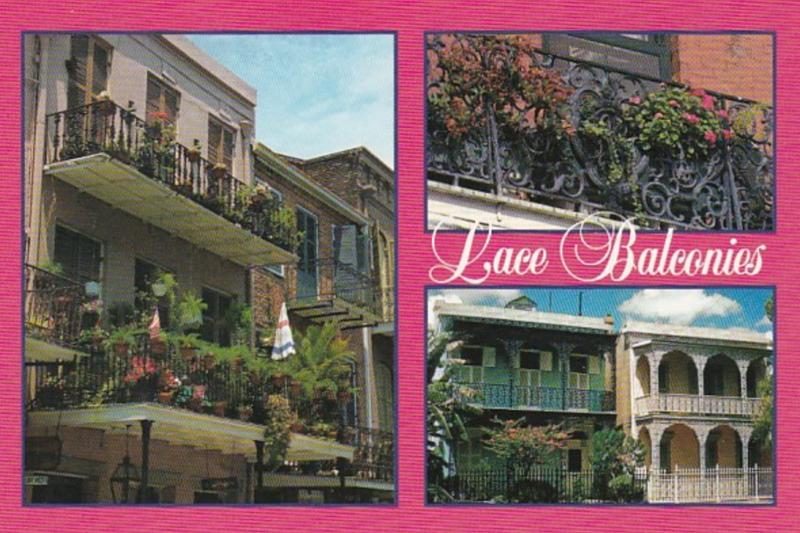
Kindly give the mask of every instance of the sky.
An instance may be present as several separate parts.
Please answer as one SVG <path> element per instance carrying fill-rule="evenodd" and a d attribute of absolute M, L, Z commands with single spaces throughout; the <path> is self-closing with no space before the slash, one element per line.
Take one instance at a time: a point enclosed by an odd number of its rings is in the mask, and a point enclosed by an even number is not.
<path fill-rule="evenodd" d="M 394 36 L 384 34 L 204 34 L 187 36 L 198 46 L 257 90 L 256 138 L 275 151 L 303 158 L 307 158 L 364 145 L 390 167 L 394 168 Z"/>
<path fill-rule="evenodd" d="M 637 321 L 705 327 L 745 329 L 759 332 L 771 339 L 773 326 L 765 313 L 764 304 L 772 293 L 772 289 L 754 288 L 640 289 L 606 288 L 577 289 L 526 288 L 510 289 L 438 289 L 430 291 L 428 301 L 429 325 L 435 325 L 436 319 L 432 312 L 434 302 L 438 300 L 490 306 L 503 306 L 512 299 L 524 295 L 534 300 L 539 310 L 570 314 L 578 314 L 579 293 L 582 293 L 582 315 L 603 317 L 610 312 L 618 326 L 630 321 Z"/>

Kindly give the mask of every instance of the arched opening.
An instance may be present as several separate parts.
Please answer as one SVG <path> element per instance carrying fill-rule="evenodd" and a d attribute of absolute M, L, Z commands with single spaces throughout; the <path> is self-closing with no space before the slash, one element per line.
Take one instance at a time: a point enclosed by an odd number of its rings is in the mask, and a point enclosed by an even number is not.
<path fill-rule="evenodd" d="M 762 381 L 767 374 L 766 360 L 763 357 L 750 362 L 748 367 L 746 376 L 747 386 L 747 396 L 751 398 L 755 398 L 759 397 L 758 388 L 759 383 Z"/>
<path fill-rule="evenodd" d="M 721 425 L 714 428 L 709 434 L 705 444 L 706 468 L 714 468 L 718 466 L 721 468 L 742 468 L 742 442 L 737 432 L 729 426 L 725 425 Z"/>
<path fill-rule="evenodd" d="M 707 361 L 704 372 L 704 394 L 712 396 L 741 396 L 741 383 L 739 369 L 735 362 L 728 356 L 724 354 L 719 354 L 712 357 Z"/>
<path fill-rule="evenodd" d="M 748 444 L 748 467 L 752 467 L 756 466 L 761 467 L 772 467 L 772 447 L 764 437 L 759 437 L 756 435 L 752 435 Z"/>
<path fill-rule="evenodd" d="M 650 394 L 650 367 L 649 360 L 644 356 L 640 356 L 637 361 L 636 366 L 636 378 L 637 389 L 634 393 L 634 397 L 649 396 Z"/>
<path fill-rule="evenodd" d="M 652 442 L 650 434 L 649 429 L 644 427 L 639 430 L 638 440 L 642 445 L 644 449 L 645 453 L 644 460 L 645 464 L 648 469 L 651 467 L 652 461 Z"/>
<path fill-rule="evenodd" d="M 698 394 L 698 379 L 696 366 L 691 358 L 683 352 L 675 351 L 667 354 L 661 359 L 658 370 L 658 381 L 659 393 L 674 394 Z"/>
<path fill-rule="evenodd" d="M 674 424 L 665 430 L 661 438 L 659 450 L 660 454 L 660 468 L 670 472 L 677 467 L 682 468 L 700 468 L 699 442 L 695 433 L 692 429 L 683 424 Z"/>

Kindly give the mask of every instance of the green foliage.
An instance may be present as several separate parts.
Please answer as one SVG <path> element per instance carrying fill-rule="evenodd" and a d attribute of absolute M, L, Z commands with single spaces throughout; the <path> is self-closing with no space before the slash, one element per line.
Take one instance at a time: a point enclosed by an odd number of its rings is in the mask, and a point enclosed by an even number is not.
<path fill-rule="evenodd" d="M 38 265 L 40 269 L 55 275 L 59 275 L 60 276 L 64 274 L 64 270 L 62 265 L 59 262 L 48 261 Z"/>
<path fill-rule="evenodd" d="M 310 325 L 304 333 L 298 333 L 296 345 L 297 353 L 286 361 L 290 373 L 299 381 L 306 394 L 311 395 L 318 391 L 326 391 L 337 392 L 341 390 L 349 390 L 349 382 L 354 353 L 348 348 L 346 339 L 338 336 L 338 329 L 334 323 L 328 322 L 322 326 Z"/>
<path fill-rule="evenodd" d="M 643 465 L 645 451 L 641 443 L 627 435 L 619 428 L 614 429 L 610 428 L 595 432 L 592 439 L 592 451 L 591 458 L 594 475 L 595 492 L 599 498 L 617 501 L 632 501 L 624 498 L 633 497 L 634 486 L 633 482 L 636 468 Z"/>
<path fill-rule="evenodd" d="M 443 482 L 446 471 L 453 467 L 452 452 L 460 443 L 469 441 L 467 426 L 470 419 L 480 414 L 480 409 L 470 406 L 471 389 L 464 387 L 457 382 L 457 373 L 461 363 L 442 357 L 449 348 L 452 349 L 459 341 L 450 333 L 434 334 L 430 331 L 428 335 L 427 368 L 427 408 L 426 412 L 428 489 L 429 499 L 434 502 L 452 501 L 452 497 L 445 488 Z M 434 379 L 436 368 L 441 368 L 441 375 Z"/>
<path fill-rule="evenodd" d="M 650 93 L 643 99 L 636 97 L 629 99 L 623 113 L 623 119 L 630 133 L 635 138 L 641 150 L 647 154 L 676 157 L 681 154 L 687 159 L 694 160 L 706 157 L 710 150 L 723 141 L 731 138 L 733 134 L 730 128 L 727 112 L 722 109 L 717 109 L 718 103 L 716 99 L 702 90 L 663 85 L 661 89 Z"/>
<path fill-rule="evenodd" d="M 264 436 L 265 448 L 265 466 L 273 470 L 281 466 L 285 460 L 289 446 L 290 438 L 290 429 L 296 419 L 296 415 L 292 412 L 288 400 L 278 395 L 269 395 L 265 407 L 266 415 Z"/>
<path fill-rule="evenodd" d="M 118 344 L 125 344 L 131 346 L 135 344 L 138 336 L 144 333 L 144 330 L 134 325 L 126 325 L 111 330 L 105 342 L 106 347 L 112 347 Z"/>
<path fill-rule="evenodd" d="M 771 322 L 774 322 L 774 296 L 772 295 L 766 300 L 764 308 L 765 313 Z"/>
<path fill-rule="evenodd" d="M 491 114 L 500 128 L 507 128 L 517 133 L 548 132 L 558 137 L 573 134 L 568 118 L 567 100 L 572 92 L 557 69 L 539 67 L 534 60 L 535 47 L 530 35 L 448 35 L 433 36 L 428 50 L 429 65 L 428 76 L 428 100 L 430 116 L 442 124 L 452 138 L 460 139 L 470 131 L 485 126 Z"/>
<path fill-rule="evenodd" d="M 754 428 L 752 438 L 760 442 L 765 449 L 771 449 L 772 445 L 772 426 L 774 414 L 773 413 L 773 383 L 772 376 L 768 374 L 757 384 L 757 391 L 758 395 L 761 399 L 760 407 L 754 417 Z"/>
<path fill-rule="evenodd" d="M 487 436 L 484 440 L 484 446 L 500 458 L 509 461 L 526 472 L 532 472 L 535 467 L 541 465 L 548 465 L 552 466 L 558 463 L 560 450 L 565 448 L 570 435 L 559 425 L 550 424 L 542 426 L 530 426 L 524 425 L 524 418 L 517 420 L 495 420 L 496 427 L 485 430 Z"/>
<path fill-rule="evenodd" d="M 179 328 L 183 331 L 192 330 L 202 325 L 203 316 L 203 312 L 207 310 L 207 304 L 198 296 L 191 292 L 187 291 L 182 294 L 180 302 L 177 305 L 176 315 Z"/>

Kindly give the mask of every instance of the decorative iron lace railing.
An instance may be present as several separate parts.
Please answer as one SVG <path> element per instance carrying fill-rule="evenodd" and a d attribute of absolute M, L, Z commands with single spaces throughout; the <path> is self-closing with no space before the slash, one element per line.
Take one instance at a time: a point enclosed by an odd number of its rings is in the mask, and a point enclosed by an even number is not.
<path fill-rule="evenodd" d="M 174 141 L 168 123 L 156 121 L 148 122 L 136 116 L 131 103 L 126 109 L 108 99 L 51 114 L 46 117 L 46 141 L 45 164 L 52 164 L 100 153 L 104 153 L 123 163 L 132 167 L 147 177 L 162 183 L 181 195 L 210 210 L 256 235 L 285 249 L 290 249 L 295 228 L 279 224 L 270 212 L 279 208 L 279 202 L 270 196 L 257 202 L 248 202 L 245 198 L 245 183 L 235 178 L 226 167 L 214 163 L 200 156 L 199 145 L 189 148 Z"/>
<path fill-rule="evenodd" d="M 67 278 L 30 265 L 25 265 L 25 333 L 30 337 L 67 347 L 77 346 L 81 330 L 82 305 L 87 300 L 83 285 Z"/>
<path fill-rule="evenodd" d="M 529 54 L 511 48 L 501 40 L 486 47 L 474 45 L 469 39 L 482 39 L 482 44 L 492 36 L 438 36 L 429 38 L 426 162 L 428 179 L 470 189 L 588 212 L 609 211 L 633 218 L 641 226 L 655 228 L 738 230 L 771 230 L 773 226 L 773 109 L 768 105 L 705 90 L 715 111 L 732 125 L 723 139 L 719 136 L 701 156 L 689 154 L 684 139 L 673 140 L 682 147 L 670 154 L 644 146 L 632 129 L 625 110 L 658 90 L 681 86 L 535 50 Z M 444 83 L 463 83 L 463 78 L 449 79 L 446 67 L 434 63 L 444 49 L 464 43 L 465 59 L 485 69 L 498 67 L 514 69 L 521 63 L 557 73 L 568 94 L 564 105 L 563 124 L 550 127 L 515 127 L 523 117 L 545 124 L 546 101 L 509 111 L 513 120 L 500 120 L 494 93 L 513 91 L 513 87 L 474 87 L 470 94 L 458 102 L 457 119 L 478 112 L 486 119 L 458 124 L 443 114 L 440 97 Z M 588 130 L 588 124 L 602 126 L 602 136 Z"/>
<path fill-rule="evenodd" d="M 480 382 L 461 383 L 462 387 L 470 389 L 470 402 L 480 405 L 486 408 L 526 408 L 538 410 L 569 410 L 599 412 L 615 412 L 614 397 L 612 392 L 603 390 L 565 389 L 552 387 L 521 386 L 510 384 L 500 384 Z"/>

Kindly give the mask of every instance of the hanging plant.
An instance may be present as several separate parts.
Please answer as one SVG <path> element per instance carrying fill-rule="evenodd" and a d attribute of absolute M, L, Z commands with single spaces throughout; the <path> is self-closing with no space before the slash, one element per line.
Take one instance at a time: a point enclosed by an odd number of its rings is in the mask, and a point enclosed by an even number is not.
<path fill-rule="evenodd" d="M 636 96 L 629 98 L 625 105 L 622 116 L 629 133 L 636 141 L 643 152 L 652 155 L 671 157 L 682 157 L 689 160 L 697 160 L 708 156 L 709 152 L 732 138 L 733 134 L 727 111 L 719 107 L 717 100 L 703 90 L 672 86 L 664 86 L 659 90 L 652 92 L 643 98 Z"/>
<path fill-rule="evenodd" d="M 535 60 L 536 49 L 530 35 L 441 35 L 432 37 L 428 47 L 428 94 L 429 115 L 445 128 L 451 138 L 458 140 L 477 128 L 486 127 L 488 120 L 495 120 L 498 128 L 507 128 L 513 133 L 525 135 L 536 132 L 544 132 L 557 136 L 571 135 L 575 132 L 568 119 L 568 100 L 572 92 L 557 69 L 541 67 Z"/>

